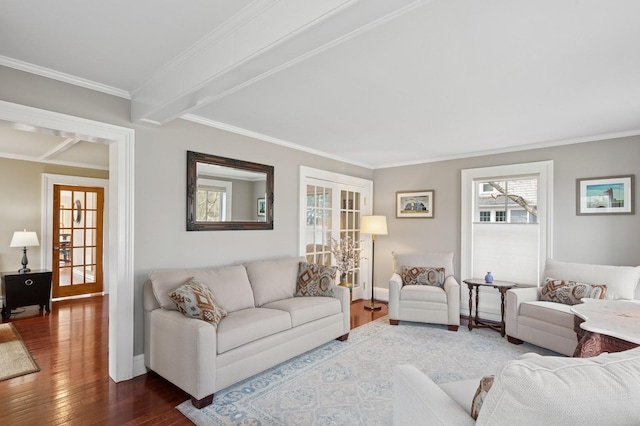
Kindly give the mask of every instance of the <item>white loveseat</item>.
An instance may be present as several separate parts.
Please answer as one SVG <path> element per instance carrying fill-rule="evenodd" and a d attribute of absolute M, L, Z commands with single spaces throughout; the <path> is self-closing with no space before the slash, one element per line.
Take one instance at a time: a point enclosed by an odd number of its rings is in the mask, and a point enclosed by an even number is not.
<path fill-rule="evenodd" d="M 526 287 L 507 290 L 506 315 L 505 313 L 506 331 L 509 342 L 518 344 L 524 341 L 543 347 L 568 356 L 572 356 L 578 343 L 576 333 L 574 329 L 574 315 L 570 310 L 571 306 L 565 304 L 540 300 L 541 287 Z M 640 278 L 640 267 L 600 265 L 563 262 L 547 259 L 541 285 L 547 277 L 559 280 L 568 280 L 591 284 L 603 284 L 607 286 L 605 299 L 640 299 L 640 289 L 637 285 Z"/>
<path fill-rule="evenodd" d="M 470 416 L 472 401 L 481 379 L 468 380 L 438 385 L 412 365 L 400 365 L 393 368 L 393 424 L 400 426 L 427 425 L 489 425 L 493 426 L 532 425 L 565 425 L 570 426 L 609 425 L 638 425 L 640 420 L 640 347 L 622 352 L 606 353 L 590 358 L 574 358 L 543 356 L 531 353 L 523 355 L 520 359 L 508 362 L 496 374 L 493 384 L 484 399 L 476 421 Z"/>
<path fill-rule="evenodd" d="M 348 289 L 341 287 L 334 288 L 334 297 L 294 297 L 299 263 L 305 261 L 304 257 L 254 261 L 246 264 L 207 269 L 152 271 L 144 287 L 145 333 L 145 365 L 189 394 L 194 406 L 201 408 L 211 403 L 215 392 L 334 339 L 346 340 L 350 329 L 350 306 Z M 188 317 L 178 311 L 168 294 L 192 277 L 206 284 L 213 292 L 217 300 L 228 313 L 216 327 L 202 320 Z"/>

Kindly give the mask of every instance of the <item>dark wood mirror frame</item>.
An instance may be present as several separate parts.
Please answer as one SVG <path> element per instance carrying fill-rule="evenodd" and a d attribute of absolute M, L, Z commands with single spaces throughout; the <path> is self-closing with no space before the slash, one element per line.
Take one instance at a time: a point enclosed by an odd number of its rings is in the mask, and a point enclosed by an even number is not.
<path fill-rule="evenodd" d="M 274 183 L 274 167 L 256 163 L 195 152 L 187 151 L 187 231 L 241 230 L 273 230 L 273 223 Z M 196 221 L 197 167 L 197 163 L 203 163 L 266 174 L 266 191 L 265 198 L 266 204 L 265 221 L 234 221 L 208 222 Z"/>

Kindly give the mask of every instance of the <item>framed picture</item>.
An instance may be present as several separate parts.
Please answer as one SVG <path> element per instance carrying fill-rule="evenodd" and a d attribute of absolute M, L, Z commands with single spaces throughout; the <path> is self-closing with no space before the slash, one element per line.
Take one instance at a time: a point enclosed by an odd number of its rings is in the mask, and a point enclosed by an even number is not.
<path fill-rule="evenodd" d="M 634 202 L 633 198 L 634 190 L 634 175 L 628 175 L 624 176 L 614 176 L 595 178 L 589 178 L 577 179 L 577 191 L 576 200 L 577 208 L 576 215 L 582 215 L 625 214 L 634 214 Z"/>
<path fill-rule="evenodd" d="M 396 194 L 396 218 L 434 218 L 434 190 L 421 190 L 419 191 L 398 191 Z"/>
<path fill-rule="evenodd" d="M 260 216 L 266 216 L 266 203 L 265 198 L 258 198 L 257 201 L 257 215 Z"/>

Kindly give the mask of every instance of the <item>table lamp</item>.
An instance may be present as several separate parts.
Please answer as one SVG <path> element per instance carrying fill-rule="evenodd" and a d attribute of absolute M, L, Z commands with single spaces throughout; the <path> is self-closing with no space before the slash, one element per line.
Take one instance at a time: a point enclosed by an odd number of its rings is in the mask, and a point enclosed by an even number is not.
<path fill-rule="evenodd" d="M 32 271 L 27 267 L 28 263 L 27 252 L 27 247 L 39 246 L 38 238 L 36 232 L 29 231 L 23 230 L 25 231 L 18 231 L 14 232 L 10 245 L 10 247 L 23 247 L 22 268 L 18 272 L 22 274 Z"/>
<path fill-rule="evenodd" d="M 387 235 L 387 229 L 386 216 L 380 215 L 369 215 L 365 216 L 362 216 L 360 224 L 360 234 L 372 234 L 372 248 L 371 261 L 372 269 L 371 276 L 372 288 L 371 301 L 369 305 L 365 305 L 364 308 L 370 310 L 381 310 L 381 305 L 374 304 L 374 291 L 375 285 L 374 276 L 375 264 L 374 266 L 375 246 L 375 241 L 376 235 Z"/>

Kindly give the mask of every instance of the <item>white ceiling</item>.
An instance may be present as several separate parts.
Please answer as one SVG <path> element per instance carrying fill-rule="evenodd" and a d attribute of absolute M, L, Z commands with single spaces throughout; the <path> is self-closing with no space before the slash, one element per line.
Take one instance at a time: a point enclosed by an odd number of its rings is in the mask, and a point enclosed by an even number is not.
<path fill-rule="evenodd" d="M 75 0 L 31 0 L 0 3 L 0 64 L 51 77 L 130 99 L 132 103 L 132 121 L 162 124 L 180 117 L 375 168 L 583 141 L 640 133 L 640 2 L 636 0 L 393 0 L 223 0 L 186 0 L 175 2 L 151 0 L 95 2 Z"/>

